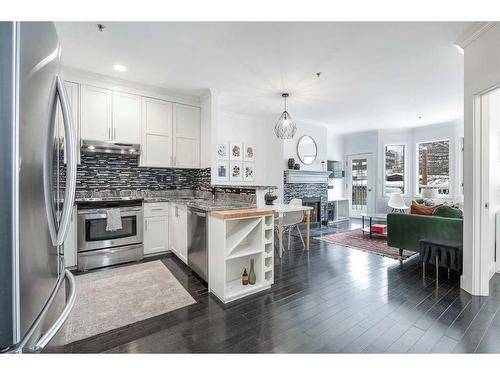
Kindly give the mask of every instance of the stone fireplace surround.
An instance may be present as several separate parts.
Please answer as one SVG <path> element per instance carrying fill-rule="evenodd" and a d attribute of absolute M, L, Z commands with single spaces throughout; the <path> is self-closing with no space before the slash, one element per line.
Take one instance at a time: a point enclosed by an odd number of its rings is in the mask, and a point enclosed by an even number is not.
<path fill-rule="evenodd" d="M 284 176 L 283 201 L 285 203 L 289 203 L 291 199 L 298 198 L 303 199 L 304 203 L 312 203 L 319 200 L 320 210 L 320 215 L 321 222 L 326 220 L 326 210 L 328 199 L 328 183 L 286 183 L 286 176 Z M 311 222 L 314 222 L 314 218 L 311 217 Z"/>

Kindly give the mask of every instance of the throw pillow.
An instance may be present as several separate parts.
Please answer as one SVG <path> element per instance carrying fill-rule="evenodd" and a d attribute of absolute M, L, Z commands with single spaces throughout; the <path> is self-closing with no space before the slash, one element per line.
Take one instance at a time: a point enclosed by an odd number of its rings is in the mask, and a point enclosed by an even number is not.
<path fill-rule="evenodd" d="M 418 202 L 412 201 L 412 204 L 410 208 L 411 210 L 411 214 L 424 215 L 432 216 L 430 215 L 432 215 L 434 211 L 438 206 L 428 206 L 421 204 L 416 203 Z"/>
<path fill-rule="evenodd" d="M 432 214 L 434 216 L 445 217 L 454 218 L 458 218 L 462 219 L 463 217 L 463 213 L 460 209 L 445 205 L 444 205 L 437 207 Z"/>

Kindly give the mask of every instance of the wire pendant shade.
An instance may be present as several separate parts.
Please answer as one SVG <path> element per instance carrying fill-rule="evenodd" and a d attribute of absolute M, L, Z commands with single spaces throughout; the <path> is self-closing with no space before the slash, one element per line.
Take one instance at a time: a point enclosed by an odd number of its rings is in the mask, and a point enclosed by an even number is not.
<path fill-rule="evenodd" d="M 289 94 L 285 93 L 281 95 L 284 99 L 284 111 L 278 120 L 274 128 L 276 136 L 280 139 L 292 139 L 296 132 L 297 128 L 295 123 L 289 113 L 287 111 L 286 100 Z"/>

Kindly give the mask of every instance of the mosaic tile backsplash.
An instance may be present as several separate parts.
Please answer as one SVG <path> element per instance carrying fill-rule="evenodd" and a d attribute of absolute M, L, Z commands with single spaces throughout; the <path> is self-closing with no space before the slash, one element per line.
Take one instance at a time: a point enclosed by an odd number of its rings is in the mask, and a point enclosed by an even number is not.
<path fill-rule="evenodd" d="M 136 190 L 155 190 L 186 189 L 197 190 L 199 185 L 200 169 L 151 168 L 138 167 L 139 157 L 132 155 L 100 154 L 81 154 L 81 164 L 77 169 L 77 191 L 86 190 L 97 190 L 112 189 L 121 190 L 125 189 Z"/>
<path fill-rule="evenodd" d="M 95 190 L 138 190 L 142 191 L 181 190 L 192 190 L 211 191 L 211 168 L 195 169 L 165 168 L 157 168 L 139 167 L 139 155 L 97 154 L 81 154 L 81 163 L 77 168 L 77 184 L 76 188 L 77 194 Z M 255 195 L 255 190 L 249 189 L 235 189 L 217 188 L 216 192 Z M 61 168 L 61 175 L 65 181 L 65 167 L 64 164 Z"/>

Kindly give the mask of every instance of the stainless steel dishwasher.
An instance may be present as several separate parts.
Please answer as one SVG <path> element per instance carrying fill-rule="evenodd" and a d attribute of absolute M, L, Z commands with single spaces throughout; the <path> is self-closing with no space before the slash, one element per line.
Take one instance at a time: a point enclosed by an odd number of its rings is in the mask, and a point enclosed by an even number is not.
<path fill-rule="evenodd" d="M 188 210 L 188 216 L 187 220 L 188 224 L 188 265 L 192 270 L 194 272 L 206 282 L 208 282 L 208 254 L 207 231 L 207 215 L 205 211 L 189 207 Z"/>

